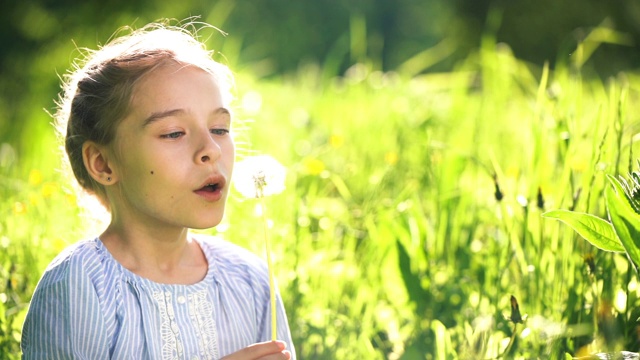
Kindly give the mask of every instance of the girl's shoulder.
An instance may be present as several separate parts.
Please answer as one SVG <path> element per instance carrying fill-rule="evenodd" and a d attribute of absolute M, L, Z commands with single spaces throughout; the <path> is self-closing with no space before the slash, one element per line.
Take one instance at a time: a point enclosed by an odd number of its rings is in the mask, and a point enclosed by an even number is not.
<path fill-rule="evenodd" d="M 52 260 L 46 268 L 41 280 L 43 286 L 47 283 L 55 283 L 67 279 L 71 276 L 76 276 L 80 274 L 90 274 L 94 273 L 101 268 L 103 257 L 100 252 L 100 244 L 98 238 L 94 239 L 80 241 L 67 247 Z"/>

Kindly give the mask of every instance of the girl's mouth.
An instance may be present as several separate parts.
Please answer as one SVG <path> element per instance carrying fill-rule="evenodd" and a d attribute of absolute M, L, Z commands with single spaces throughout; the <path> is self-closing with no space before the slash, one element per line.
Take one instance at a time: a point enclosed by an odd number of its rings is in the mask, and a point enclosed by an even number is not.
<path fill-rule="evenodd" d="M 224 189 L 224 180 L 220 181 L 212 182 L 206 184 L 193 192 L 202 198 L 207 201 L 214 202 L 220 200 L 224 195 L 222 190 Z"/>
<path fill-rule="evenodd" d="M 215 184 L 209 184 L 205 186 L 198 190 L 196 191 L 213 192 L 214 192 L 220 189 L 220 185 L 217 183 L 213 183 Z"/>

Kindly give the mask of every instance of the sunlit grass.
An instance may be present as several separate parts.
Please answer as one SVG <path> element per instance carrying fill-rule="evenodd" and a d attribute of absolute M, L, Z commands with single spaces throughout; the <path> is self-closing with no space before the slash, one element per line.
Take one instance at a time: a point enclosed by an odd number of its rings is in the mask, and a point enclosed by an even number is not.
<path fill-rule="evenodd" d="M 566 227 L 540 218 L 545 209 L 569 208 L 603 214 L 604 173 L 626 172 L 631 152 L 640 154 L 632 141 L 639 118 L 632 109 L 638 102 L 639 78 L 631 75 L 605 80 L 584 77 L 577 67 L 540 68 L 517 61 L 506 46 L 487 46 L 453 72 L 410 77 L 380 72 L 362 63 L 350 69 L 344 77 L 327 80 L 318 67 L 304 67 L 297 76 L 279 80 L 260 80 L 241 73 L 238 80 L 238 141 L 241 156 L 268 152 L 289 168 L 285 192 L 270 198 L 268 213 L 274 263 L 299 357 L 305 359 L 548 358 L 624 349 L 637 351 L 638 281 L 623 257 L 599 252 Z M 44 267 L 62 247 L 93 231 L 85 222 L 63 177 L 52 170 L 57 162 L 54 151 L 36 151 L 1 168 L 0 215 L 0 352 L 17 354 L 17 339 L 28 300 Z M 254 202 L 232 193 L 226 219 L 215 232 L 262 255 L 262 220 Z M 515 327 L 511 320 L 511 295 L 518 299 L 525 322 Z M 52 140 L 52 133 L 35 133 L 32 137 Z"/>

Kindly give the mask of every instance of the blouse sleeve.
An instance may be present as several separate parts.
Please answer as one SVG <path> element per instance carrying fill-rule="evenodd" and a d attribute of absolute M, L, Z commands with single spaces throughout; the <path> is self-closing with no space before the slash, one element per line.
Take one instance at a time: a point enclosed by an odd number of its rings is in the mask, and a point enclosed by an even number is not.
<path fill-rule="evenodd" d="M 96 289 L 83 264 L 73 264 L 73 260 L 68 260 L 46 271 L 35 290 L 24 324 L 21 345 L 24 359 L 109 359 L 109 348 L 104 319 Z"/>

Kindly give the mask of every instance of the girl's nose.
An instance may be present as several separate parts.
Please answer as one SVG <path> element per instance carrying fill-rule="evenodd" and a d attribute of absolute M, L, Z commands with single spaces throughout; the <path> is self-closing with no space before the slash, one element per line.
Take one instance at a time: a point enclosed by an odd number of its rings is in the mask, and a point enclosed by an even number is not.
<path fill-rule="evenodd" d="M 196 162 L 203 164 L 210 162 L 215 161 L 220 157 L 221 153 L 221 148 L 212 135 L 207 131 L 205 135 L 202 138 L 201 144 L 199 149 L 196 154 Z"/>

